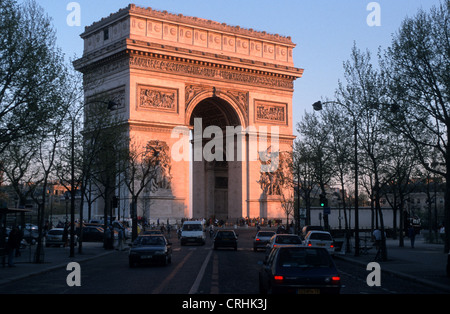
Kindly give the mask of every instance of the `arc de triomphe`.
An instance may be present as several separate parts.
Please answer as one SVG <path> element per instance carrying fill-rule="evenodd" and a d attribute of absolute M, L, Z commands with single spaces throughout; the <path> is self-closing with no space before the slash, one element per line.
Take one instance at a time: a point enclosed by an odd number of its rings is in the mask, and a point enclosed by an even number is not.
<path fill-rule="evenodd" d="M 295 45 L 290 38 L 193 17 L 138 7 L 133 4 L 87 27 L 81 36 L 84 40 L 84 55 L 73 64 L 84 75 L 86 100 L 99 95 L 106 95 L 120 105 L 118 110 L 125 119 L 130 137 L 142 148 L 156 140 L 168 146 L 162 181 L 156 182 L 157 189 L 147 191 L 138 207 L 138 215 L 154 219 L 213 218 L 234 221 L 239 218 L 285 218 L 280 193 L 276 191 L 275 175 L 269 171 L 263 176 L 261 151 L 274 155 L 272 150 L 278 147 L 280 152 L 292 152 L 293 139 L 292 101 L 294 81 L 302 76 L 303 70 L 294 67 L 293 52 Z M 122 206 L 128 214 L 129 198 L 125 188 L 117 188 Z M 217 130 L 223 130 L 223 137 L 219 136 Z M 212 145 L 221 141 L 224 145 Z M 235 130 L 231 134 L 225 130 Z"/>

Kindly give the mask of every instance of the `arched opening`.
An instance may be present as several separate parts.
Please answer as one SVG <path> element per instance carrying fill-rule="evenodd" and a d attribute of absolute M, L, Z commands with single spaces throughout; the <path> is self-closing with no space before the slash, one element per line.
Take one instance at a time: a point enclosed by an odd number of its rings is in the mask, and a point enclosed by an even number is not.
<path fill-rule="evenodd" d="M 216 219 L 230 222 L 242 216 L 242 161 L 236 158 L 238 145 L 243 145 L 237 139 L 236 134 L 227 134 L 227 126 L 236 127 L 242 125 L 239 117 L 232 105 L 219 97 L 211 97 L 200 101 L 193 109 L 190 118 L 189 123 L 192 128 L 192 173 L 191 177 L 192 195 L 192 214 L 194 218 Z"/>

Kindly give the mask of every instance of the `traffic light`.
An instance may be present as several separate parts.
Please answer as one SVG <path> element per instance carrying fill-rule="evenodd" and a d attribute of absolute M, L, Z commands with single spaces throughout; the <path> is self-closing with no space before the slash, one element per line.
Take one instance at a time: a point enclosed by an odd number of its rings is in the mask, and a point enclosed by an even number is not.
<path fill-rule="evenodd" d="M 329 207 L 328 206 L 328 201 L 325 195 L 321 194 L 320 195 L 320 204 L 321 208 Z"/>

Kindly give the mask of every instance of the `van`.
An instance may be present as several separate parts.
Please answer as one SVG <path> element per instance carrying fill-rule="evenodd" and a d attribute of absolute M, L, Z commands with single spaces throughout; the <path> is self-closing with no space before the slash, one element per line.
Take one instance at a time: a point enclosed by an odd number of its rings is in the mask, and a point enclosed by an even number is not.
<path fill-rule="evenodd" d="M 181 231 L 181 235 L 180 242 L 181 240 L 181 245 L 184 245 L 188 243 L 198 243 L 202 245 L 206 244 L 206 230 L 204 225 L 202 221 L 185 221 L 183 224 Z"/>

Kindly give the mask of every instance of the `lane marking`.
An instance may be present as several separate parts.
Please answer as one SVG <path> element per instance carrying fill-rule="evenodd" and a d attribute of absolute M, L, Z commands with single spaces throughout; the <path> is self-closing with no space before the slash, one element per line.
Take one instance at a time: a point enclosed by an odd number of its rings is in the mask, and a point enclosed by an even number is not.
<path fill-rule="evenodd" d="M 207 266 L 212 255 L 213 251 L 211 250 L 210 250 L 204 262 L 203 263 L 201 268 L 194 283 L 189 292 L 189 294 L 196 294 L 197 292 L 202 279 L 203 279 L 204 274 Z"/>
<path fill-rule="evenodd" d="M 194 252 L 195 251 L 190 251 L 184 258 L 177 266 L 161 284 L 154 290 L 153 290 L 152 294 L 161 294 L 161 292 L 175 276 L 182 267 L 191 256 Z"/>

